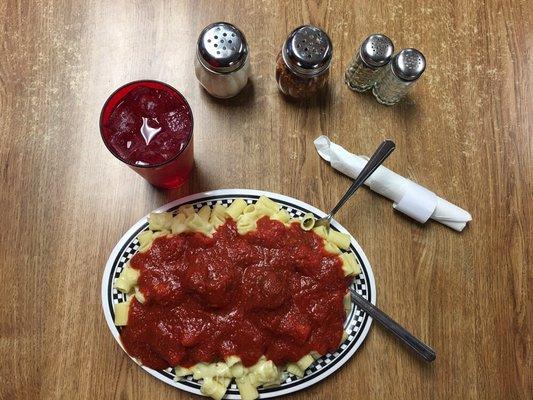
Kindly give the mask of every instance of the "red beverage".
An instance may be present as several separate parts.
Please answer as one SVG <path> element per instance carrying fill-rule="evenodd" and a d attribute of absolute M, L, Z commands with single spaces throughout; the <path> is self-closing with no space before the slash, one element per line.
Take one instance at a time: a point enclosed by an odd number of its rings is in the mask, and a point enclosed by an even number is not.
<path fill-rule="evenodd" d="M 181 186 L 188 178 L 193 166 L 193 121 L 192 112 L 186 100 L 177 90 L 162 82 L 148 80 L 132 82 L 116 90 L 108 99 L 103 107 L 100 119 L 100 131 L 105 144 L 114 155 L 155 186 L 163 188 L 175 188 Z"/>

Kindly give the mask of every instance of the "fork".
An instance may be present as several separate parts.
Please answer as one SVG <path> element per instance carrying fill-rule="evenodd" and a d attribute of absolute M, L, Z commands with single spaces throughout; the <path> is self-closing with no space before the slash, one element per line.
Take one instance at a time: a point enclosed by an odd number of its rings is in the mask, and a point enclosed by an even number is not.
<path fill-rule="evenodd" d="M 426 362 L 433 362 L 436 358 L 436 352 L 429 346 L 413 335 L 384 312 L 369 301 L 352 289 L 350 289 L 350 293 L 352 302 L 377 321 L 385 328 L 395 335 L 399 340 L 405 344 Z"/>
<path fill-rule="evenodd" d="M 316 220 L 315 226 L 325 226 L 327 231 L 329 231 L 331 221 L 336 213 L 356 191 L 372 174 L 385 160 L 392 152 L 395 148 L 395 143 L 391 140 L 385 140 L 380 145 L 368 161 L 365 166 L 354 181 L 342 198 L 327 216 Z"/>

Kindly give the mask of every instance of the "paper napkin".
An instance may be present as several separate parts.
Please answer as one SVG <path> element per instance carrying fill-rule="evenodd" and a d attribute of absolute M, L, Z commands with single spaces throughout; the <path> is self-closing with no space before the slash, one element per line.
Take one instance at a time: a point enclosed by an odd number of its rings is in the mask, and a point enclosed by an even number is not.
<path fill-rule="evenodd" d="M 472 220 L 470 213 L 440 197 L 424 187 L 390 170 L 384 166 L 380 166 L 365 183 L 370 189 L 392 200 L 395 209 L 407 215 L 421 223 L 425 223 L 430 218 L 443 224 L 457 231 L 462 231 L 468 222 Z M 327 136 L 322 135 L 314 141 L 316 149 L 321 157 L 330 163 L 332 167 L 352 178 L 356 178 L 366 164 L 368 157 L 355 155 L 349 152 L 342 147 L 330 141 Z"/>

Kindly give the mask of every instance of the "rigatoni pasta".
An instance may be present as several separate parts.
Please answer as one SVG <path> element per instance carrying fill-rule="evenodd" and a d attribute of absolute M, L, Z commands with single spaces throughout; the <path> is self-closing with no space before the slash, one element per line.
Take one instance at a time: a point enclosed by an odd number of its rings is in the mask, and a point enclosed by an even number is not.
<path fill-rule="evenodd" d="M 335 229 L 330 229 L 328 233 L 327 240 L 330 242 L 334 244 L 341 249 L 345 250 L 349 249 L 350 243 L 350 236 L 346 234 L 333 230 Z"/>
<path fill-rule="evenodd" d="M 198 215 L 199 217 L 207 223 L 209 222 L 209 220 L 211 213 L 211 207 L 207 205 L 205 205 L 199 210 Z"/>
<path fill-rule="evenodd" d="M 312 229 L 313 229 L 314 225 L 315 225 L 316 219 L 313 214 L 309 213 L 305 213 L 300 222 L 300 225 L 303 230 L 308 231 Z"/>
<path fill-rule="evenodd" d="M 119 326 L 123 326 L 127 325 L 128 321 L 128 317 L 129 309 L 131 301 L 131 297 L 128 301 L 116 304 L 115 307 L 115 325 Z"/>
<path fill-rule="evenodd" d="M 340 254 L 342 253 L 340 249 L 334 244 L 328 241 L 325 241 L 324 245 L 324 249 L 330 253 L 335 254 Z"/>
<path fill-rule="evenodd" d="M 171 230 L 172 234 L 179 234 L 187 231 L 187 223 L 186 225 L 187 215 L 184 213 L 180 212 L 174 216 L 171 225 Z"/>
<path fill-rule="evenodd" d="M 241 215 L 244 209 L 247 205 L 245 200 L 243 199 L 237 199 L 232 202 L 232 204 L 226 209 L 226 214 L 230 217 L 235 220 Z"/>
<path fill-rule="evenodd" d="M 270 215 L 270 219 L 275 220 L 277 220 L 284 223 L 288 223 L 291 218 L 291 217 L 287 210 L 283 209 L 282 209 L 278 211 L 271 216 Z"/>
<path fill-rule="evenodd" d="M 114 286 L 119 290 L 124 293 L 128 293 L 137 283 L 140 273 L 139 271 L 134 269 L 129 266 L 129 263 L 127 263 L 122 271 L 120 275 L 116 280 Z"/>
<path fill-rule="evenodd" d="M 355 276 L 359 274 L 361 272 L 359 263 L 358 262 L 353 253 L 342 253 L 341 256 L 340 256 L 343 262 L 343 266 L 342 266 L 346 276 Z"/>
<path fill-rule="evenodd" d="M 212 210 L 209 222 L 215 229 L 217 228 L 225 222 L 226 215 L 227 209 L 226 207 L 219 203 L 216 203 Z"/>
<path fill-rule="evenodd" d="M 291 229 L 301 229 L 302 234 L 315 234 L 322 239 L 325 257 L 339 256 L 345 276 L 353 276 L 360 273 L 359 263 L 352 253 L 345 252 L 350 246 L 350 236 L 332 229 L 328 230 L 323 226 L 315 227 L 315 216 L 311 213 L 307 213 L 301 218 L 291 218 L 290 214 L 269 198 L 262 196 L 254 203 L 249 204 L 243 199 L 236 199 L 227 207 L 218 202 L 212 206 L 204 205 L 197 213 L 191 204 L 179 207 L 176 213 L 150 213 L 148 230 L 140 233 L 138 239 L 141 252 L 149 252 L 152 246 L 157 247 L 158 238 L 165 237 L 169 238 L 184 234 L 200 233 L 210 238 L 216 235 L 216 231 L 229 220 L 233 220 L 239 235 L 246 235 L 258 229 L 257 225 L 264 216 Z M 280 385 L 289 373 L 302 378 L 306 371 L 321 354 L 313 350 L 296 361 L 280 366 L 263 356 L 254 365 L 246 367 L 238 355 L 232 355 L 223 360 L 210 363 L 198 363 L 189 367 L 174 365 L 175 380 L 188 376 L 201 381 L 201 393 L 214 399 L 222 399 L 230 383 L 234 379 L 243 400 L 255 400 L 259 395 L 258 388 Z M 127 327 L 129 310 L 132 299 L 142 304 L 148 300 L 139 287 L 140 272 L 127 263 L 120 275 L 115 281 L 115 288 L 129 296 L 128 302 L 115 304 L 115 325 Z M 348 313 L 351 306 L 350 296 L 345 296 L 344 301 L 344 309 Z M 162 282 L 161 290 L 167 290 Z M 305 336 L 305 326 L 302 331 Z"/>
<path fill-rule="evenodd" d="M 172 214 L 167 212 L 161 213 L 151 213 L 148 219 L 149 223 L 149 229 L 153 231 L 160 230 L 170 230 L 172 221 Z"/>
<path fill-rule="evenodd" d="M 137 237 L 140 246 L 139 251 L 142 252 L 148 250 L 154 238 L 154 236 L 153 238 L 154 232 L 150 230 L 146 231 L 144 231 L 140 233 Z"/>
<path fill-rule="evenodd" d="M 188 217 L 194 214 L 195 212 L 194 208 L 192 204 L 185 204 L 187 205 L 183 205 L 178 208 L 178 213 L 182 213 L 187 217 Z"/>
<path fill-rule="evenodd" d="M 190 232 L 198 232 L 203 233 L 208 236 L 211 236 L 214 230 L 207 220 L 203 218 L 198 214 L 195 213 L 187 218 L 185 222 Z"/>

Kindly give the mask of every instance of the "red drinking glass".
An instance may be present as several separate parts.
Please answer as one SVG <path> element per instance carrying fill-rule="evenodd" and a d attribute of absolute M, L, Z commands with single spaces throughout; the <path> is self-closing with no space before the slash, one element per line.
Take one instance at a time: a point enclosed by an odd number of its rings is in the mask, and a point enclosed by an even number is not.
<path fill-rule="evenodd" d="M 181 186 L 188 178 L 193 166 L 193 118 L 191 108 L 181 93 L 172 87 L 162 82 L 151 80 L 143 80 L 129 83 L 116 90 L 107 100 L 103 107 L 100 118 L 100 130 L 103 141 L 112 154 L 131 168 L 154 186 L 167 189 Z"/>

